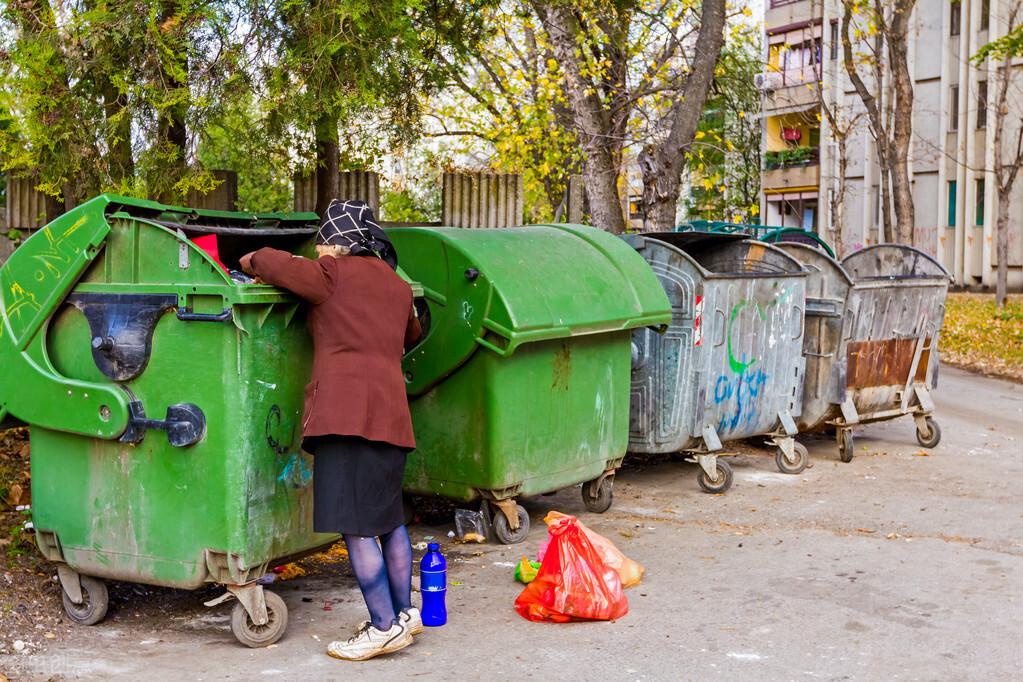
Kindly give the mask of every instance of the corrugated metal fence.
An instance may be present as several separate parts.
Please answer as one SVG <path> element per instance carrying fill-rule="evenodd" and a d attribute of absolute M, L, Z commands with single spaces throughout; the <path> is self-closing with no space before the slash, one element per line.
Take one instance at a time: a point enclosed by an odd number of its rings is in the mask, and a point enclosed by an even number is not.
<path fill-rule="evenodd" d="M 339 174 L 339 198 L 365 201 L 375 213 L 379 215 L 379 198 L 380 178 L 377 173 L 369 171 L 347 171 Z M 301 212 L 315 210 L 317 198 L 315 175 L 311 173 L 297 174 L 293 177 L 294 194 L 294 210 Z"/>
<path fill-rule="evenodd" d="M 462 173 L 444 173 L 442 188 L 442 210 L 441 225 L 469 228 L 495 228 L 521 225 L 524 206 L 523 176 L 515 174 Z"/>

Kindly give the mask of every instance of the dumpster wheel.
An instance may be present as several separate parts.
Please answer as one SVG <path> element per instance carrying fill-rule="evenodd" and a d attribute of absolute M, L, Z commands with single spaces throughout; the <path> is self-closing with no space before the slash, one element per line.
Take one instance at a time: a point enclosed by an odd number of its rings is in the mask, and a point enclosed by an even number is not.
<path fill-rule="evenodd" d="M 729 490 L 733 482 L 733 471 L 729 464 L 719 459 L 715 463 L 716 478 L 712 480 L 702 468 L 699 470 L 697 480 L 699 486 L 704 492 L 714 494 L 720 494 Z"/>
<path fill-rule="evenodd" d="M 103 620 L 107 612 L 109 601 L 107 588 L 103 581 L 86 575 L 81 575 L 80 578 L 82 602 L 76 605 L 66 590 L 62 589 L 63 606 L 70 619 L 79 625 L 94 625 Z"/>
<path fill-rule="evenodd" d="M 268 646 L 275 643 L 283 636 L 288 624 L 288 612 L 286 604 L 281 597 L 274 593 L 264 590 L 263 595 L 265 600 L 268 622 L 260 626 L 255 624 L 241 601 L 236 601 L 231 614 L 231 629 L 237 640 L 250 648 L 259 648 Z"/>
<path fill-rule="evenodd" d="M 920 427 L 918 421 L 916 435 L 917 441 L 922 447 L 929 448 L 933 448 L 937 446 L 941 439 L 941 431 L 937 422 L 930 416 L 925 416 L 924 421 L 927 431 L 923 431 Z"/>
<path fill-rule="evenodd" d="M 851 462 L 854 455 L 854 437 L 851 429 L 845 428 L 837 428 L 836 437 L 838 443 L 840 460 L 845 463 Z"/>
<path fill-rule="evenodd" d="M 613 473 L 584 483 L 582 487 L 582 497 L 585 508 L 589 511 L 595 513 L 604 513 L 612 506 L 613 500 Z"/>
<path fill-rule="evenodd" d="M 807 448 L 800 443 L 793 441 L 793 447 L 794 461 L 791 462 L 786 458 L 784 450 L 779 446 L 776 451 L 776 465 L 781 473 L 796 475 L 802 473 L 807 467 L 809 463 L 809 457 Z"/>
<path fill-rule="evenodd" d="M 520 505 L 516 504 L 515 507 L 519 525 L 517 529 L 511 529 L 509 521 L 503 512 L 498 509 L 494 509 L 492 522 L 494 535 L 499 542 L 506 545 L 518 544 L 524 540 L 528 534 L 530 527 L 530 519 L 527 511 Z"/>

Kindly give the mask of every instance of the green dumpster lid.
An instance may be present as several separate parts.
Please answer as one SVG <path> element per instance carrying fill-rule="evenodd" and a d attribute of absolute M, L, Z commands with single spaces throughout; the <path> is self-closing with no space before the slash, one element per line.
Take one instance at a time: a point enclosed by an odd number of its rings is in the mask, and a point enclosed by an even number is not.
<path fill-rule="evenodd" d="M 425 228 L 393 228 L 387 230 L 410 277 L 421 283 L 430 305 L 431 327 L 425 340 L 406 356 L 405 369 L 411 395 L 420 394 L 455 370 L 480 347 L 507 357 L 524 343 L 667 324 L 670 320 L 670 305 L 660 284 L 642 257 L 621 239 L 599 229 L 574 225 L 539 225 L 526 227 L 497 229 Z"/>

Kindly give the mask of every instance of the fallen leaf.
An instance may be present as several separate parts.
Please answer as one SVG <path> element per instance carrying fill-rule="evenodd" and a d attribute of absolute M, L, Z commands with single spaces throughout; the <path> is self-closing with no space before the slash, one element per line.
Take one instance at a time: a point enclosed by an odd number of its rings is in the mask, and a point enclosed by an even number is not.
<path fill-rule="evenodd" d="M 19 484 L 16 483 L 10 486 L 6 502 L 11 506 L 16 506 L 21 504 L 24 491 L 23 487 Z"/>
<path fill-rule="evenodd" d="M 926 451 L 922 450 L 913 453 L 913 456 L 922 457 L 929 457 L 930 453 Z"/>
<path fill-rule="evenodd" d="M 856 528 L 857 532 L 866 533 L 875 533 L 876 531 L 875 529 L 865 528 Z"/>

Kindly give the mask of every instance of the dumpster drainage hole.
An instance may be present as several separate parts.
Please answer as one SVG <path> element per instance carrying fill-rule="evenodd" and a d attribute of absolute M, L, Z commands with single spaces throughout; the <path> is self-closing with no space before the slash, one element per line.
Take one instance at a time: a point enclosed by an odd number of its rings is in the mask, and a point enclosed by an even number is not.
<path fill-rule="evenodd" d="M 99 409 L 99 415 L 103 421 L 109 421 L 111 413 L 110 408 L 106 405 L 102 405 Z"/>

